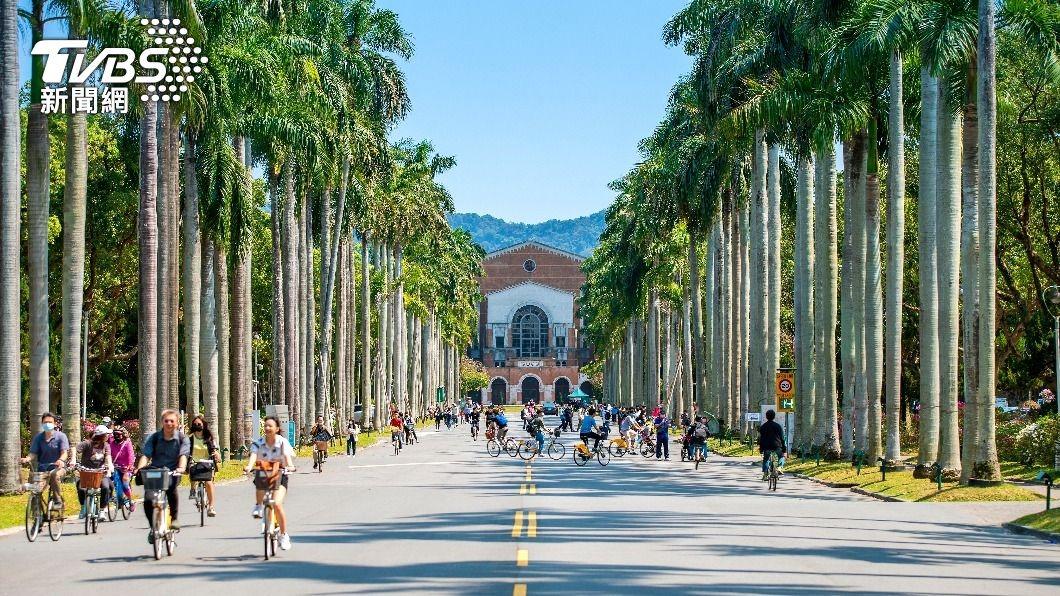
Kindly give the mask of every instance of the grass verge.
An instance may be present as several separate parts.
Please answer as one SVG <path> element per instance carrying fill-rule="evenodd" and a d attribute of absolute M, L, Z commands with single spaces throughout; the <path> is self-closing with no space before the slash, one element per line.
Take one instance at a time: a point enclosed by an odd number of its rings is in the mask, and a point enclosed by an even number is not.
<path fill-rule="evenodd" d="M 1060 509 L 1052 509 L 1050 510 L 1028 515 L 1015 520 L 1011 523 L 1018 525 L 1027 527 L 1042 531 L 1060 534 Z"/>
<path fill-rule="evenodd" d="M 749 448 L 746 443 L 742 443 L 737 441 L 730 442 L 726 440 L 721 440 L 714 438 L 709 438 L 708 443 L 710 451 L 724 456 L 735 457 L 742 457 L 759 455 L 757 447 Z"/>
<path fill-rule="evenodd" d="M 868 492 L 905 501 L 916 502 L 964 502 L 987 501 L 1036 501 L 1042 498 L 1034 492 L 1008 483 L 993 487 L 982 487 L 962 486 L 958 483 L 943 482 L 941 491 L 934 481 L 913 478 L 912 470 L 889 472 L 884 480 L 878 467 L 862 468 L 861 474 L 847 462 L 823 462 L 818 467 L 815 460 L 789 459 L 785 472 L 803 474 L 828 483 L 851 484 Z"/>

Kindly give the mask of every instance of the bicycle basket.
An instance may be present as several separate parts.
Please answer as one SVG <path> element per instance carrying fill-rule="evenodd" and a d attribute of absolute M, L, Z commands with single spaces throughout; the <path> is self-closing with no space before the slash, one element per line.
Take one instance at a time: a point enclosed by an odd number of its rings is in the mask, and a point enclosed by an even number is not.
<path fill-rule="evenodd" d="M 318 440 L 314 441 L 315 445 L 315 449 L 319 451 L 327 451 L 328 445 L 328 441 L 322 441 Z"/>
<path fill-rule="evenodd" d="M 553 430 L 552 433 L 556 438 L 559 438 L 561 435 L 561 430 L 558 428 L 557 428 Z"/>
<path fill-rule="evenodd" d="M 253 482 L 255 486 L 258 490 L 267 490 L 275 488 L 277 486 L 280 476 L 278 468 L 274 473 L 263 469 L 259 469 L 255 471 Z"/>
<path fill-rule="evenodd" d="M 189 466 L 189 477 L 190 481 L 212 481 L 215 471 L 215 462 L 212 460 L 201 460 Z"/>
<path fill-rule="evenodd" d="M 172 478 L 169 470 L 162 468 L 156 468 L 154 469 L 143 469 L 140 473 L 145 491 L 164 491 L 169 490 Z"/>
<path fill-rule="evenodd" d="M 79 483 L 81 488 L 85 490 L 92 489 L 96 489 L 100 488 L 106 470 L 85 470 L 83 469 L 79 471 Z"/>

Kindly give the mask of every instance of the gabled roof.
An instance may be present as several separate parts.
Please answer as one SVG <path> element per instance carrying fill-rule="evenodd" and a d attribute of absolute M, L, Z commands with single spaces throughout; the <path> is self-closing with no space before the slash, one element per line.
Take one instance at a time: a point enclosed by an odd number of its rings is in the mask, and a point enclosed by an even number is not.
<path fill-rule="evenodd" d="M 586 259 L 583 256 L 541 243 L 540 241 L 531 240 L 512 245 L 489 253 L 484 258 L 489 259 L 527 247 L 533 247 L 562 256 L 569 258 L 578 262 L 582 262 Z"/>
<path fill-rule="evenodd" d="M 527 285 L 540 287 L 559 293 L 571 295 L 577 297 L 578 293 L 569 291 L 537 281 L 529 280 L 524 280 L 484 293 L 486 297 L 510 290 L 517 287 Z"/>

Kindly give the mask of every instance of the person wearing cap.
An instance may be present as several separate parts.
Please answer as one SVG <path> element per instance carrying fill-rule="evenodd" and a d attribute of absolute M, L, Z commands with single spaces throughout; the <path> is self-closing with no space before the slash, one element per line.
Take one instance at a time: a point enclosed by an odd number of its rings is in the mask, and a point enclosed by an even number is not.
<path fill-rule="evenodd" d="M 77 449 L 78 459 L 80 468 L 92 470 L 105 470 L 101 485 L 101 503 L 108 503 L 110 499 L 111 487 L 111 476 L 113 475 L 114 467 L 108 443 L 112 431 L 103 424 L 96 426 L 91 436 L 80 443 Z M 84 507 L 86 492 L 78 482 L 77 491 L 78 500 L 82 507 L 79 518 L 83 519 L 85 515 Z"/>

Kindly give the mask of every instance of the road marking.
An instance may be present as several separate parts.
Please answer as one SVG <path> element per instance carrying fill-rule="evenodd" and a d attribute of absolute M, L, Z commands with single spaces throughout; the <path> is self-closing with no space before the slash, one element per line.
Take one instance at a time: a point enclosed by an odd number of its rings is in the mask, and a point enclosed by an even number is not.
<path fill-rule="evenodd" d="M 528 467 L 526 471 L 525 477 L 525 481 L 528 482 L 532 480 L 532 473 L 530 468 Z"/>
<path fill-rule="evenodd" d="M 409 466 L 422 465 L 447 465 L 461 463 L 454 461 L 443 461 L 441 462 L 417 462 L 399 463 L 379 464 L 375 464 L 352 466 L 348 466 L 349 469 L 360 469 L 384 467 Z"/>
<path fill-rule="evenodd" d="M 523 511 L 520 510 L 515 512 L 513 528 L 511 534 L 512 538 L 520 538 L 522 530 L 523 515 Z"/>
<path fill-rule="evenodd" d="M 527 588 L 526 584 L 515 584 L 513 591 L 513 596 L 526 596 L 527 592 Z"/>
<path fill-rule="evenodd" d="M 517 567 L 524 567 L 528 566 L 529 558 L 527 549 L 517 549 Z"/>
<path fill-rule="evenodd" d="M 527 538 L 537 538 L 537 517 L 536 512 L 532 511 L 528 513 Z"/>

